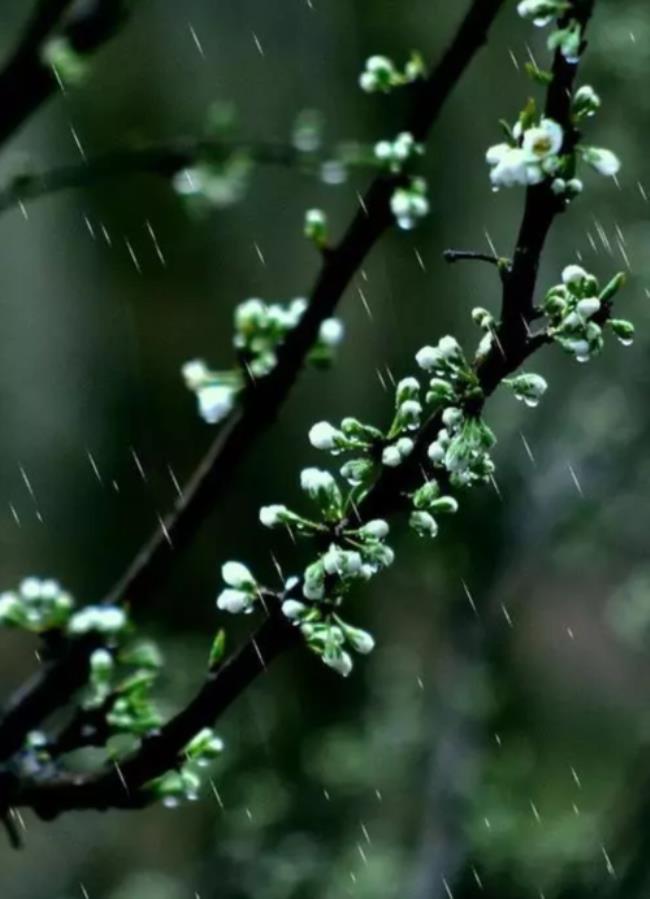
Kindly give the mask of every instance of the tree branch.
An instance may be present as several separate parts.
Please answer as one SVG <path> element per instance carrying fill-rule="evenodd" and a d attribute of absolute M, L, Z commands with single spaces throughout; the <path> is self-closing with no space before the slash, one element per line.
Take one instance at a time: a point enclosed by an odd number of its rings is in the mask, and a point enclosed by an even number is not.
<path fill-rule="evenodd" d="M 0 192 L 0 213 L 23 202 L 68 189 L 81 187 L 104 180 L 131 174 L 148 174 L 167 179 L 204 158 L 226 162 L 233 154 L 241 153 L 257 163 L 287 167 L 299 165 L 313 160 L 313 156 L 308 157 L 288 144 L 261 141 L 200 139 L 184 138 L 171 142 L 109 152 L 88 161 L 82 165 L 68 165 L 40 173 L 20 175 L 11 180 Z"/>
<path fill-rule="evenodd" d="M 390 199 L 399 178 L 383 175 L 376 178 L 365 195 L 361 207 L 339 244 L 327 254 L 311 294 L 310 304 L 298 326 L 288 336 L 278 355 L 278 363 L 270 375 L 249 385 L 242 405 L 223 428 L 162 527 L 156 531 L 106 597 L 104 602 L 143 601 L 161 577 L 172 556 L 166 534 L 177 552 L 192 537 L 220 492 L 230 484 L 233 471 L 256 438 L 273 422 L 317 337 L 321 322 L 330 317 L 364 258 L 392 222 Z M 420 142 L 426 137 L 443 105 L 478 50 L 486 42 L 487 32 L 505 0 L 474 0 L 447 52 L 428 78 L 413 87 L 413 108 L 404 126 Z M 10 706 L 10 714 L 0 719 L 0 758 L 8 758 L 7 746 L 19 748 L 27 732 L 67 700 L 85 680 L 88 652 L 74 643 L 65 657 L 37 675 L 34 681 Z M 220 674 L 209 680 L 197 699 L 202 718 L 189 716 L 195 730 L 206 722 L 211 722 L 240 694 L 262 668 L 256 648 L 262 644 L 265 663 L 285 649 L 289 631 L 280 616 L 270 617 Z M 41 814 L 51 815 L 62 809 L 76 807 L 75 779 L 58 788 L 45 784 L 31 784 L 29 792 L 21 792 L 21 803 L 35 806 Z M 151 778 L 156 758 L 146 744 L 133 758 L 127 781 L 134 789 Z M 102 784 L 111 783 L 113 805 L 117 798 L 114 775 L 99 775 Z M 186 735 L 186 729 L 171 726 L 170 736 Z M 96 796 L 93 786 L 83 796 Z M 40 801 L 41 790 L 52 798 Z M 173 746 L 176 755 L 185 743 Z M 163 743 L 167 753 L 171 743 Z M 102 802 L 107 794 L 101 789 Z"/>
<path fill-rule="evenodd" d="M 56 77 L 41 55 L 44 42 L 56 32 L 65 38 L 76 52 L 82 55 L 89 54 L 108 41 L 120 28 L 128 15 L 128 0 L 83 0 L 73 6 L 71 0 L 40 0 L 30 24 L 12 57 L 0 73 L 0 145 L 7 141 L 21 126 L 58 88 Z"/>

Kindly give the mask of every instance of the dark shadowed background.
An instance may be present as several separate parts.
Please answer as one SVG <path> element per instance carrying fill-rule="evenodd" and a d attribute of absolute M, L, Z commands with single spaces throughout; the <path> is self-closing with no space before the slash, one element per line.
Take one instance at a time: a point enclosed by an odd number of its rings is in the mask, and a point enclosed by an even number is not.
<path fill-rule="evenodd" d="M 638 325 L 639 340 L 627 351 L 611 340 L 601 359 L 582 367 L 552 347 L 533 363 L 551 384 L 541 408 L 530 411 L 504 393 L 491 402 L 487 419 L 499 435 L 497 487 L 468 494 L 435 543 L 420 541 L 397 524 L 392 537 L 398 563 L 352 602 L 351 617 L 377 634 L 378 649 L 344 682 L 305 652 L 278 662 L 218 725 L 228 749 L 214 771 L 219 800 L 209 791 L 196 804 L 131 813 L 78 813 L 47 824 L 27 815 L 27 848 L 19 854 L 0 846 L 2 899 L 155 899 L 442 898 L 463 867 L 507 896 L 552 898 L 566 880 L 584 874 L 598 883 L 615 876 L 617 822 L 631 810 L 644 768 L 643 741 L 649 736 L 647 630 L 650 625 L 649 527 L 650 243 L 648 163 L 650 16 L 645 0 L 599 0 L 582 79 L 602 93 L 603 111 L 588 127 L 590 141 L 614 149 L 625 162 L 619 185 L 586 174 L 586 193 L 557 225 L 544 258 L 541 285 L 555 284 L 564 264 L 581 259 L 605 280 L 618 269 L 631 271 L 620 309 Z M 33 202 L 0 218 L 0 589 L 12 588 L 26 574 L 57 577 L 83 603 L 99 599 L 175 497 L 170 470 L 183 481 L 212 439 L 178 373 L 184 360 L 201 355 L 220 368 L 231 364 L 231 311 L 244 298 L 287 299 L 308 293 L 319 259 L 302 235 L 304 209 L 322 206 L 338 235 L 354 210 L 367 176 L 358 173 L 337 188 L 295 171 L 260 168 L 240 205 L 194 219 L 165 181 L 137 175 Z M 305 439 L 313 421 L 351 414 L 382 422 L 390 411 L 378 372 L 410 373 L 418 346 L 449 332 L 473 341 L 472 306 L 497 307 L 499 283 L 489 267 L 444 265 L 442 249 L 459 246 L 510 252 L 522 207 L 521 191 L 491 193 L 484 149 L 499 140 L 498 118 L 513 120 L 533 88 L 522 68 L 530 53 L 543 64 L 544 36 L 517 18 L 513 1 L 436 126 L 423 167 L 430 183 L 431 215 L 412 235 L 394 231 L 376 248 L 341 308 L 348 335 L 333 371 L 305 372 L 275 426 L 246 459 L 189 551 L 179 556 L 154 605 L 136 618 L 163 643 L 168 660 L 162 705 L 170 711 L 199 683 L 213 632 L 225 623 L 233 640 L 246 629 L 214 609 L 222 562 L 236 557 L 272 579 L 271 552 L 292 572 L 293 546 L 256 523 L 260 504 L 297 501 L 299 468 L 324 461 Z M 201 132 L 212 101 L 234 102 L 242 136 L 288 140 L 298 111 L 323 111 L 326 143 L 393 136 L 401 98 L 367 97 L 356 86 L 366 56 L 380 51 L 402 61 L 414 47 L 434 61 L 466 7 L 462 0 L 317 0 L 141 1 L 129 27 L 94 58 L 86 82 L 54 100 L 24 127 L 3 157 L 0 177 L 7 179 L 26 156 L 38 168 L 73 162 L 117 146 Z M 35 663 L 30 641 L 0 633 L 0 688 L 5 695 Z M 28 12 L 24 0 L 1 0 L 0 52 L 8 54 Z M 159 261 L 146 223 L 153 228 L 167 264 Z"/>

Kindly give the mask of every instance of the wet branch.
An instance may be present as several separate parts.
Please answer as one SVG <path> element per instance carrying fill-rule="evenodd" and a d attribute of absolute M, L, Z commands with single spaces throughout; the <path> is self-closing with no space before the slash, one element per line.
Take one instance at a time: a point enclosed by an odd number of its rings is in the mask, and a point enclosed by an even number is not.
<path fill-rule="evenodd" d="M 243 404 L 222 430 L 166 520 L 164 530 L 158 528 L 107 596 L 106 601 L 143 601 L 161 580 L 173 555 L 164 532 L 168 532 L 176 552 L 191 539 L 219 495 L 231 483 L 232 473 L 251 444 L 273 421 L 297 377 L 324 319 L 330 317 L 368 252 L 392 223 L 390 200 L 397 178 L 383 175 L 375 179 L 367 191 L 360 208 L 338 245 L 325 256 L 307 309 L 298 327 L 291 331 L 278 355 L 278 363 L 270 375 L 247 388 Z M 151 738 L 121 768 L 133 798 L 141 785 L 165 769 L 197 729 L 215 720 L 271 660 L 295 641 L 296 634 L 279 615 L 271 615 L 242 649 L 216 675 L 211 675 L 193 702 L 163 729 L 164 738 Z M 444 104 L 479 49 L 485 44 L 489 28 L 506 0 L 474 0 L 447 51 L 427 79 L 412 85 L 412 112 L 403 126 L 419 141 L 424 140 Z M 7 758 L 21 745 L 27 732 L 67 701 L 86 679 L 89 649 L 73 642 L 64 657 L 41 670 L 10 704 L 9 713 L 0 718 L 0 758 Z M 103 807 L 125 801 L 123 786 L 117 784 L 115 771 L 84 778 L 73 777 L 45 782 L 32 781 L 14 784 L 4 802 L 31 806 L 47 818 L 69 808 Z"/>
<path fill-rule="evenodd" d="M 170 142 L 108 152 L 84 163 L 64 166 L 43 172 L 16 176 L 0 190 L 0 213 L 27 201 L 69 189 L 82 187 L 118 177 L 135 174 L 146 174 L 166 179 L 206 158 L 219 162 L 226 162 L 234 155 L 241 154 L 255 163 L 285 167 L 307 167 L 314 162 L 314 155 L 307 156 L 288 144 L 259 141 L 180 138 Z"/>
<path fill-rule="evenodd" d="M 21 40 L 12 56 L 0 72 L 0 145 L 4 144 L 25 122 L 33 113 L 59 89 L 55 75 L 41 57 L 44 42 L 55 34 L 67 38 L 72 49 L 82 55 L 88 55 L 108 41 L 121 27 L 127 18 L 129 10 L 128 0 L 87 0 L 74 4 L 69 0 L 40 0 Z"/>

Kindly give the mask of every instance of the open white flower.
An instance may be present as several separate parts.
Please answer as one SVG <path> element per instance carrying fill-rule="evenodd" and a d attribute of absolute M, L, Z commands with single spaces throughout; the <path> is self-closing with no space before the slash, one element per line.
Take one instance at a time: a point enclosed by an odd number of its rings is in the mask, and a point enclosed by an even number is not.
<path fill-rule="evenodd" d="M 492 147 L 487 151 L 486 160 L 491 167 L 490 178 L 492 183 L 495 188 L 529 184 L 529 159 L 527 154 L 520 148 L 503 143 Z"/>
<path fill-rule="evenodd" d="M 536 126 L 524 131 L 522 148 L 532 161 L 542 161 L 559 153 L 562 147 L 564 136 L 563 128 L 553 120 L 545 118 Z"/>

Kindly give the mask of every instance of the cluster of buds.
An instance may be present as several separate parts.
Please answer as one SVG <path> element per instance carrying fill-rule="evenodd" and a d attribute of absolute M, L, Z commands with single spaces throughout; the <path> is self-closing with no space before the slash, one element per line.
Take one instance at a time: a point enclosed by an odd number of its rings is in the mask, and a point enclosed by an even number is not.
<path fill-rule="evenodd" d="M 410 132 L 401 132 L 393 141 L 387 140 L 382 140 L 376 143 L 374 149 L 375 159 L 392 173 L 397 174 L 401 172 L 406 164 L 415 157 L 424 153 L 423 145 L 417 143 Z"/>
<path fill-rule="evenodd" d="M 426 73 L 422 57 L 414 51 L 404 67 L 401 71 L 390 58 L 382 55 L 373 55 L 367 59 L 364 70 L 359 78 L 359 84 L 362 90 L 367 93 L 388 93 L 395 88 L 411 83 L 425 76 Z"/>
<path fill-rule="evenodd" d="M 413 510 L 410 515 L 409 522 L 412 529 L 420 536 L 433 538 L 437 536 L 439 527 L 435 516 L 441 514 L 455 514 L 458 510 L 458 502 L 453 496 L 443 495 L 438 483 L 433 479 L 427 481 L 411 495 Z"/>
<path fill-rule="evenodd" d="M 95 650 L 90 658 L 90 676 L 87 694 L 83 702 L 84 709 L 102 708 L 110 735 L 121 734 L 139 738 L 149 733 L 160 726 L 162 719 L 152 699 L 152 689 L 157 679 L 163 659 L 156 645 L 148 641 L 121 649 L 114 653 L 102 648 Z"/>
<path fill-rule="evenodd" d="M 549 49 L 553 51 L 558 48 L 568 62 L 575 64 L 579 61 L 583 46 L 583 34 L 581 25 L 575 18 L 569 18 L 561 27 L 557 27 L 551 34 L 547 43 Z M 571 0 L 521 0 L 517 8 L 519 15 L 532 21 L 537 27 L 544 27 L 565 15 L 571 7 Z"/>
<path fill-rule="evenodd" d="M 229 561 L 222 566 L 222 579 L 227 586 L 222 590 L 217 599 L 217 607 L 221 610 L 235 614 L 252 612 L 254 604 L 260 593 L 260 589 L 254 577 L 250 571 L 243 563 L 235 561 Z"/>
<path fill-rule="evenodd" d="M 404 230 L 412 230 L 420 220 L 428 215 L 430 208 L 427 192 L 427 181 L 421 177 L 411 177 L 408 183 L 395 189 L 391 197 L 390 203 L 391 211 L 395 218 L 399 227 Z"/>
<path fill-rule="evenodd" d="M 344 621 L 337 613 L 314 604 L 306 604 L 297 600 L 287 599 L 282 604 L 283 614 L 299 627 L 308 647 L 320 657 L 324 663 L 344 677 L 348 676 L 353 668 L 353 660 L 348 648 L 364 656 L 374 650 L 375 642 L 371 634 Z"/>
<path fill-rule="evenodd" d="M 36 633 L 40 633 L 65 627 L 73 613 L 74 602 L 69 593 L 62 589 L 58 582 L 52 579 L 41 579 L 34 577 L 24 578 L 16 591 L 6 591 L 0 594 L 0 624 Z"/>
<path fill-rule="evenodd" d="M 277 364 L 277 351 L 289 332 L 298 325 L 308 305 L 305 298 L 297 298 L 287 304 L 267 303 L 260 299 L 251 298 L 238 305 L 234 314 L 234 333 L 233 344 L 240 363 L 237 368 L 224 371 L 214 371 L 201 359 L 191 360 L 183 365 L 181 371 L 187 388 L 196 395 L 199 414 L 207 424 L 216 424 L 226 418 L 234 408 L 239 394 L 243 389 L 248 379 L 252 380 L 268 375 Z M 315 365 L 325 365 L 331 362 L 335 349 L 342 341 L 344 334 L 343 324 L 338 318 L 330 318 L 321 323 L 318 337 L 308 357 L 308 361 Z"/>
<path fill-rule="evenodd" d="M 618 273 L 602 290 L 597 278 L 576 264 L 565 267 L 562 276 L 562 283 L 551 288 L 544 299 L 543 308 L 549 322 L 549 334 L 563 349 L 573 355 L 580 362 L 588 361 L 599 353 L 603 346 L 603 328 L 607 325 L 624 345 L 630 345 L 634 336 L 634 326 L 629 321 L 610 318 L 608 313 L 603 316 L 602 312 L 625 283 L 624 273 Z M 601 320 L 595 321 L 599 316 Z"/>
<path fill-rule="evenodd" d="M 201 769 L 206 768 L 220 756 L 224 748 L 223 742 L 211 728 L 203 728 L 187 745 L 183 751 L 183 760 L 176 770 L 171 770 L 145 785 L 145 789 L 156 798 L 160 799 L 165 807 L 174 808 L 180 805 L 182 801 L 197 801 L 202 784 Z"/>
<path fill-rule="evenodd" d="M 201 214 L 208 210 L 226 208 L 241 201 L 248 188 L 252 164 L 250 158 L 242 152 L 238 152 L 225 159 L 207 159 L 199 161 L 194 165 L 181 170 L 173 176 L 172 185 L 176 193 L 185 199 L 191 210 Z"/>
<path fill-rule="evenodd" d="M 511 388 L 517 400 L 523 402 L 528 406 L 532 408 L 536 407 L 548 389 L 548 385 L 545 379 L 538 374 L 531 373 L 529 374 L 522 374 L 514 378 L 508 379 L 504 379 L 503 383 Z"/>

